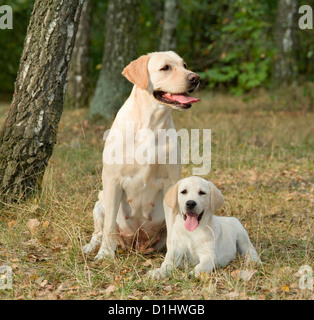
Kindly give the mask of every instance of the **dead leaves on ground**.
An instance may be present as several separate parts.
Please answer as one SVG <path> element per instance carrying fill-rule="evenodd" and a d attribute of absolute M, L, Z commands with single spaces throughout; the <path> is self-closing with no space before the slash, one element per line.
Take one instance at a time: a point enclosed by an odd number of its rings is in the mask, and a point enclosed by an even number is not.
<path fill-rule="evenodd" d="M 246 282 L 250 281 L 251 279 L 257 271 L 258 270 L 249 270 L 247 269 L 243 270 L 237 269 L 239 270 L 232 271 L 231 274 L 232 278 L 236 280 L 240 279 Z"/>

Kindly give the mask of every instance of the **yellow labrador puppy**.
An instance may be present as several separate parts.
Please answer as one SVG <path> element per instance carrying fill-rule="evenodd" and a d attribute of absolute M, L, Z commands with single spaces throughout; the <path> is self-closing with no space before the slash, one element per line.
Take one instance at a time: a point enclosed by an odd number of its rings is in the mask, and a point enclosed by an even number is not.
<path fill-rule="evenodd" d="M 215 267 L 227 265 L 231 261 L 236 258 L 237 252 L 241 255 L 245 255 L 248 260 L 258 262 L 260 261 L 246 231 L 239 221 L 239 220 L 233 217 L 219 217 L 214 215 L 215 211 L 222 207 L 224 199 L 221 193 L 212 182 L 206 180 L 199 177 L 193 176 L 178 181 L 174 186 L 170 188 L 165 197 L 164 203 L 167 228 L 167 253 L 165 259 L 160 268 L 150 271 L 149 275 L 153 277 L 164 277 L 170 274 L 173 267 L 179 266 L 185 255 L 192 264 L 196 265 L 194 269 L 191 273 L 198 277 L 201 272 L 210 273 Z"/>
<path fill-rule="evenodd" d="M 158 129 L 175 129 L 171 114 L 173 110 L 185 110 L 190 108 L 193 103 L 200 100 L 187 94 L 197 89 L 200 81 L 200 76 L 187 69 L 184 60 L 173 51 L 167 52 L 157 52 L 145 55 L 132 62 L 124 69 L 122 74 L 134 85 L 131 94 L 119 111 L 113 123 L 105 144 L 103 155 L 103 170 L 102 175 L 103 189 L 99 194 L 99 199 L 96 203 L 93 212 L 95 229 L 91 241 L 84 248 L 84 253 L 92 253 L 101 245 L 95 259 L 102 259 L 106 257 L 114 257 L 118 238 L 122 246 L 135 248 L 147 252 L 159 249 L 165 245 L 166 231 L 163 204 L 164 197 L 168 189 L 180 178 L 181 170 L 180 162 L 172 164 L 155 162 L 139 163 L 134 155 L 123 153 L 122 158 L 116 162 L 112 161 L 112 151 L 116 152 L 125 150 L 130 144 L 131 135 L 137 136 L 137 133 L 148 131 L 157 136 Z M 140 150 L 145 144 L 145 135 L 134 139 L 134 150 Z M 178 145 L 169 143 L 167 147 L 167 151 L 174 147 L 180 160 Z M 117 132 L 126 139 L 122 141 L 116 139 Z M 158 149 L 157 141 L 153 145 L 153 149 Z"/>

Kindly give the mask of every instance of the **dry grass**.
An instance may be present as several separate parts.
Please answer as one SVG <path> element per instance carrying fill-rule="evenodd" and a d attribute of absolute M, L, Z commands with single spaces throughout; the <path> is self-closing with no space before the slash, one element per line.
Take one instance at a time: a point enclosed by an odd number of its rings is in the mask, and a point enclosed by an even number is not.
<path fill-rule="evenodd" d="M 89 125 L 86 120 L 88 110 L 65 111 L 60 125 L 59 139 L 45 176 L 42 194 L 24 203 L 6 206 L 0 210 L 0 264 L 12 266 L 14 277 L 13 290 L 0 290 L 0 299 L 313 299 L 313 291 L 299 289 L 299 278 L 296 274 L 302 265 L 313 265 L 313 132 L 314 114 L 309 112 L 314 101 L 296 91 L 292 95 L 302 101 L 302 106 L 296 104 L 296 99 L 285 93 L 284 98 L 261 92 L 246 102 L 241 99 L 218 94 L 201 93 L 204 101 L 185 113 L 174 113 L 176 128 L 212 128 L 212 170 L 208 176 L 223 192 L 226 204 L 217 214 L 238 217 L 247 230 L 263 262 L 262 266 L 245 266 L 243 260 L 239 258 L 226 267 L 197 279 L 187 278 L 187 266 L 174 272 L 173 277 L 159 281 L 145 278 L 145 273 L 151 268 L 160 266 L 164 253 L 148 255 L 118 251 L 115 261 L 96 262 L 82 254 L 82 246 L 90 239 L 93 228 L 92 210 L 100 185 L 102 138 L 105 127 Z M 246 281 L 239 277 L 239 270 L 248 269 L 255 272 L 250 280 Z M 0 103 L 0 122 L 3 123 L 8 105 Z M 33 229 L 28 227 L 29 219 L 37 219 L 41 224 Z M 192 166 L 184 166 L 183 176 L 191 175 Z M 293 104 L 287 107 L 288 100 Z"/>

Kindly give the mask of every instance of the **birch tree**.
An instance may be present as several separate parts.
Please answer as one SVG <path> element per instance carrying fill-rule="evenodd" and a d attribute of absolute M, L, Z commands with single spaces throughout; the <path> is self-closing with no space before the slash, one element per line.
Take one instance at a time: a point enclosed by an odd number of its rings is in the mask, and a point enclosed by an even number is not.
<path fill-rule="evenodd" d="M 90 118 L 95 121 L 99 119 L 112 120 L 116 113 L 123 103 L 129 94 L 131 89 L 131 85 L 121 74 L 124 67 L 137 57 L 137 42 L 139 19 L 139 0 L 109 0 L 106 18 L 106 31 L 104 51 L 102 62 L 102 66 L 91 105 L 90 112 Z"/>
<path fill-rule="evenodd" d="M 74 47 L 71 59 L 66 90 L 65 107 L 70 108 L 78 108 L 87 107 L 90 93 L 90 74 L 89 69 L 90 65 L 90 47 L 91 25 L 91 0 L 85 0 L 83 5 Z"/>
<path fill-rule="evenodd" d="M 276 19 L 274 27 L 274 38 L 278 53 L 275 58 L 272 78 L 274 87 L 278 87 L 282 85 L 290 84 L 296 77 L 297 72 L 296 53 L 298 44 L 297 41 L 297 19 L 298 1 L 296 0 L 278 0 Z"/>
<path fill-rule="evenodd" d="M 64 94 L 69 63 L 74 45 L 77 28 L 82 6 L 84 0 L 36 0 L 34 6 L 29 25 L 15 85 L 15 91 L 9 112 L 0 134 L 0 200 L 10 202 L 22 197 L 28 196 L 40 187 L 42 179 L 56 141 L 58 126 L 63 109 Z"/>
<path fill-rule="evenodd" d="M 176 32 L 178 20 L 179 12 L 179 0 L 167 0 L 165 1 L 164 12 L 164 20 L 162 32 L 162 36 L 159 49 L 160 51 L 175 50 L 177 41 Z"/>

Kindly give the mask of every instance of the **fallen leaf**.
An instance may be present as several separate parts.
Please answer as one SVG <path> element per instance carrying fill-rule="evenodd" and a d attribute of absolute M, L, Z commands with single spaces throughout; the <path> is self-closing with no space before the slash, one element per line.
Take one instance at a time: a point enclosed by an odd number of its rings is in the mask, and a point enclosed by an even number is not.
<path fill-rule="evenodd" d="M 9 220 L 8 223 L 8 228 L 12 228 L 16 223 L 16 221 L 14 220 Z"/>
<path fill-rule="evenodd" d="M 38 275 L 37 274 L 33 274 L 29 276 L 29 279 L 33 281 L 36 281 L 38 279 Z"/>
<path fill-rule="evenodd" d="M 290 292 L 290 287 L 287 285 L 283 285 L 278 289 L 283 292 L 288 292 L 286 293 Z"/>
<path fill-rule="evenodd" d="M 52 247 L 52 251 L 55 252 L 59 252 L 61 250 L 62 246 L 61 245 L 57 245 L 57 246 Z"/>
<path fill-rule="evenodd" d="M 151 259 L 147 259 L 143 264 L 143 266 L 149 267 L 147 266 L 152 266 L 153 264 Z"/>
<path fill-rule="evenodd" d="M 93 297 L 97 295 L 99 293 L 95 290 L 92 290 L 94 291 L 89 291 L 91 292 L 87 293 L 87 296 Z"/>
<path fill-rule="evenodd" d="M 44 279 L 46 280 L 44 280 L 40 283 L 40 287 L 44 287 L 48 284 L 48 280 Z"/>
<path fill-rule="evenodd" d="M 48 221 L 43 221 L 42 224 L 43 228 L 45 228 L 46 229 L 49 225 L 49 221 L 47 220 Z"/>
<path fill-rule="evenodd" d="M 239 293 L 237 292 L 231 292 L 225 295 L 227 296 L 227 297 L 231 299 L 235 299 L 239 297 Z"/>
<path fill-rule="evenodd" d="M 257 271 L 258 270 L 234 270 L 236 271 L 231 272 L 231 276 L 235 279 L 242 279 L 244 281 L 250 281 L 250 280 L 252 277 Z"/>
<path fill-rule="evenodd" d="M 113 284 L 110 285 L 106 288 L 105 293 L 108 294 L 112 293 L 117 290 L 117 287 Z"/>
<path fill-rule="evenodd" d="M 57 300 L 58 298 L 58 297 L 57 293 L 53 292 L 51 292 L 50 294 L 49 292 L 48 299 L 51 300 Z"/>
<path fill-rule="evenodd" d="M 33 235 L 35 233 L 37 228 L 39 227 L 40 223 L 37 219 L 29 219 L 27 223 L 27 226 L 30 230 Z"/>
<path fill-rule="evenodd" d="M 31 239 L 27 242 L 27 246 L 28 245 L 36 247 L 39 247 L 40 245 L 40 243 L 38 239 L 36 238 L 32 239 Z"/>

